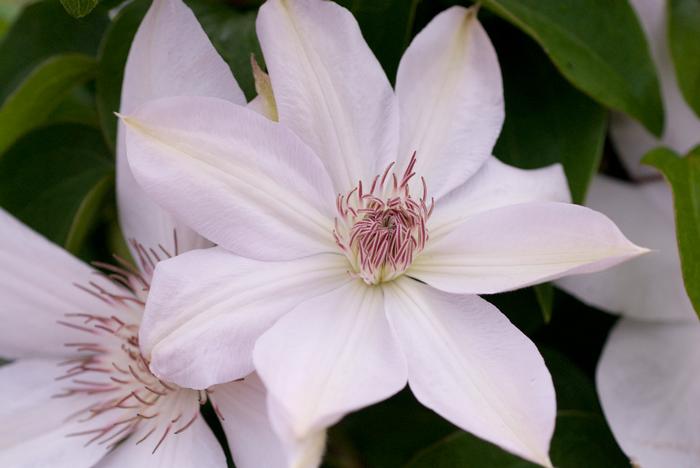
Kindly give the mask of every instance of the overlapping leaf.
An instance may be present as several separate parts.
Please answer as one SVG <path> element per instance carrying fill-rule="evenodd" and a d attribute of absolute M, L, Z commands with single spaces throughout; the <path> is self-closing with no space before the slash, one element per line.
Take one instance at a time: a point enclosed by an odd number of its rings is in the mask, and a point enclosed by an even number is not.
<path fill-rule="evenodd" d="M 689 152 L 685 157 L 681 157 L 672 151 L 663 148 L 652 151 L 644 157 L 644 162 L 657 168 L 662 172 L 670 184 L 673 191 L 676 231 L 681 260 L 682 269 L 686 290 L 696 311 L 700 317 L 700 145 Z"/>
<path fill-rule="evenodd" d="M 577 87 L 606 106 L 627 113 L 641 122 L 654 134 L 659 135 L 663 128 L 663 112 L 659 82 L 641 26 L 628 1 L 578 0 L 482 0 L 482 5 L 517 26 L 539 43 L 562 74 Z"/>

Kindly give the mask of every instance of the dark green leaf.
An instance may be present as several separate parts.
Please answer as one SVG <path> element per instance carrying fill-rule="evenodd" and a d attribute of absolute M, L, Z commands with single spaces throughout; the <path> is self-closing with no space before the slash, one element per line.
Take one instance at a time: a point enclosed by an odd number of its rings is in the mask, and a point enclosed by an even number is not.
<path fill-rule="evenodd" d="M 76 18 L 81 18 L 89 14 L 98 4 L 98 0 L 60 0 L 66 11 L 72 16 Z"/>
<path fill-rule="evenodd" d="M 625 112 L 640 121 L 654 134 L 660 135 L 663 129 L 663 110 L 658 80 L 644 34 L 634 11 L 626 0 L 611 1 L 607 0 L 481 0 L 484 6 L 520 28 L 540 44 L 563 75 L 577 87 L 608 107 Z"/>
<path fill-rule="evenodd" d="M 618 446 L 603 417 L 595 414 L 572 411 L 563 411 L 558 414 L 555 433 L 550 447 L 550 457 L 553 465 L 559 468 L 619 467 L 624 468 L 630 467 L 630 462 Z"/>
<path fill-rule="evenodd" d="M 239 11 L 224 3 L 213 0 L 185 0 L 185 2 L 193 11 L 212 43 L 231 69 L 247 99 L 250 100 L 256 95 L 253 75 L 250 63 L 251 54 L 254 54 L 259 64 L 263 66 L 263 58 L 256 35 L 255 27 L 256 11 Z"/>
<path fill-rule="evenodd" d="M 517 327 L 525 334 L 529 335 L 535 332 L 544 325 L 544 320 L 540 305 L 538 302 L 534 288 L 526 288 L 518 290 L 494 295 L 483 296 L 484 298 L 493 304 Z"/>
<path fill-rule="evenodd" d="M 393 83 L 400 59 L 411 38 L 413 26 L 418 0 L 337 0 L 337 2 L 351 11 L 358 21 L 365 39 L 383 67 L 389 78 Z"/>
<path fill-rule="evenodd" d="M 593 380 L 587 375 L 568 358 L 560 352 L 547 347 L 539 349 L 552 376 L 557 398 L 557 408 L 559 412 L 566 411 L 578 411 L 602 415 L 601 410 Z"/>
<path fill-rule="evenodd" d="M 579 368 L 583 369 L 592 381 L 600 353 L 607 339 L 608 334 L 618 317 L 604 312 L 589 306 L 555 287 L 553 306 L 553 314 L 550 323 L 531 334 L 532 339 L 540 347 L 544 346 L 555 349 L 563 353 Z"/>
<path fill-rule="evenodd" d="M 62 100 L 49 116 L 43 126 L 48 124 L 67 123 L 77 123 L 94 127 L 99 128 L 99 121 L 95 105 L 95 95 L 87 84 L 86 86 L 80 86 L 72 90 L 66 98 Z"/>
<path fill-rule="evenodd" d="M 434 443 L 455 431 L 455 427 L 417 402 L 409 390 L 405 390 L 388 400 L 348 416 L 330 430 L 328 448 L 324 466 L 331 468 L 365 467 L 380 468 L 393 468 L 402 465 L 412 458 L 420 449 Z"/>
<path fill-rule="evenodd" d="M 102 33 L 109 21 L 105 10 L 101 5 L 88 17 L 78 20 L 67 15 L 57 0 L 47 0 L 31 4 L 25 8 L 7 33 L 0 45 L 0 103 L 4 102 L 7 97 L 37 65 L 53 55 L 70 52 L 76 52 L 95 56 Z"/>
<path fill-rule="evenodd" d="M 133 38 L 139 25 L 151 2 L 142 0 L 135 0 L 121 10 L 105 33 L 99 48 L 96 86 L 97 108 L 103 132 L 106 140 L 114 151 L 115 146 L 117 122 L 114 112 L 119 110 L 122 83 L 126 61 Z"/>
<path fill-rule="evenodd" d="M 38 65 L 35 69 L 6 100 L 0 109 L 0 155 L 19 137 L 29 130 L 41 124 L 67 95 L 71 89 L 93 77 L 97 68 L 94 59 L 82 54 L 66 54 L 55 56 Z"/>
<path fill-rule="evenodd" d="M 680 253 L 683 276 L 686 290 L 696 312 L 700 317 L 700 145 L 689 152 L 685 157 L 681 157 L 672 151 L 664 148 L 653 150 L 644 157 L 643 162 L 659 169 L 664 175 L 670 184 L 673 192 L 677 239 Z"/>
<path fill-rule="evenodd" d="M 423 451 L 407 464 L 405 468 L 531 468 L 540 466 L 526 461 L 472 435 L 464 432 L 456 432 Z"/>
<path fill-rule="evenodd" d="M 678 84 L 686 100 L 695 113 L 700 117 L 700 0 L 668 0 L 669 40 L 671 53 L 675 67 Z"/>
<path fill-rule="evenodd" d="M 0 159 L 0 205 L 22 221 L 54 242 L 65 247 L 73 252 L 77 252 L 87 232 L 94 223 L 100 203 L 113 185 L 113 167 L 100 132 L 95 128 L 72 124 L 63 124 L 35 130 L 16 142 Z"/>
<path fill-rule="evenodd" d="M 497 50 L 503 74 L 506 109 L 506 119 L 494 152 L 497 157 L 508 164 L 527 169 L 541 167 L 555 163 L 561 163 L 565 170 L 574 201 L 579 203 L 583 201 L 588 186 L 598 167 L 601 158 L 607 122 L 606 110 L 575 89 L 559 75 L 551 63 L 534 42 L 515 29 L 495 18 L 485 24 Z"/>

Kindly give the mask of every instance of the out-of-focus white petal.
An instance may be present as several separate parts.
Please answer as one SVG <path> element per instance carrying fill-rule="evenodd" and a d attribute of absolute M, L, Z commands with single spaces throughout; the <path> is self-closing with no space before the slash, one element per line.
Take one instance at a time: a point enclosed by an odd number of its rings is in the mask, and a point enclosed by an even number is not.
<path fill-rule="evenodd" d="M 380 65 L 365 42 L 356 21 L 351 13 L 333 2 L 322 2 L 315 0 L 269 0 L 258 10 L 257 31 L 271 80 L 280 122 L 290 128 L 316 152 L 323 161 L 335 185 L 336 192 L 344 193 L 356 185 L 359 179 L 370 179 L 389 161 L 395 158 L 398 135 L 398 117 L 393 90 Z"/>
<path fill-rule="evenodd" d="M 408 384 L 418 400 L 461 428 L 534 462 L 549 466 L 548 449 L 554 427 L 556 406 L 553 384 L 543 360 L 534 344 L 514 326 L 492 305 L 475 295 L 456 295 L 442 292 L 408 278 L 402 278 L 385 286 L 386 309 L 389 320 L 408 362 Z"/>
<path fill-rule="evenodd" d="M 63 393 L 64 381 L 54 380 L 57 376 L 62 375 L 58 360 L 40 359 L 26 359 L 9 364 L 0 368 L 0 433 L 0 466 L 18 468 L 43 467 L 47 466 L 59 468 L 89 468 L 107 453 L 106 448 L 97 444 L 86 446 L 87 438 L 67 435 L 81 430 L 80 425 L 73 416 L 89 407 L 92 402 L 88 399 L 67 397 L 57 398 L 56 396 Z"/>
<path fill-rule="evenodd" d="M 557 164 L 533 170 L 523 170 L 503 163 L 494 157 L 490 157 L 469 181 L 436 202 L 435 208 L 428 225 L 430 239 L 434 241 L 474 214 L 504 206 L 539 201 L 570 202 L 570 195 L 567 180 L 561 165 Z"/>
<path fill-rule="evenodd" d="M 597 388 L 605 415 L 618 442 L 627 455 L 639 466 L 653 468 L 677 467 L 688 468 L 700 466 L 700 419 L 698 415 L 700 396 L 700 326 L 697 321 L 680 324 L 667 324 L 643 322 L 624 318 L 613 328 L 603 352 L 597 370 Z"/>
<path fill-rule="evenodd" d="M 326 251 L 338 251 L 332 236 L 335 195 L 322 164 L 309 148 L 289 130 L 250 110 L 219 99 L 199 97 L 175 97 L 150 102 L 133 117 L 124 118 L 128 125 L 127 141 L 129 161 L 136 178 L 152 198 L 205 237 L 231 251 L 247 257 L 269 260 L 287 260 Z"/>
<path fill-rule="evenodd" d="M 670 188 L 662 181 L 633 185 L 599 175 L 593 182 L 589 190 L 587 205 L 609 216 L 635 243 L 653 249 L 650 253 L 606 271 L 595 274 L 564 278 L 558 281 L 557 285 L 586 303 L 602 309 L 638 319 L 657 320 L 686 320 L 695 318 L 695 314 L 684 288 L 674 227 L 673 204 Z"/>
<path fill-rule="evenodd" d="M 259 467 L 274 468 L 282 468 L 289 466 L 285 450 L 280 439 L 272 427 L 267 409 L 266 391 L 257 374 L 252 374 L 242 381 L 224 384 L 213 387 L 210 391 L 210 397 L 222 419 L 221 423 L 226 434 L 234 461 L 237 467 L 244 468 L 255 468 Z M 313 457 L 320 461 L 320 452 Z"/>
<path fill-rule="evenodd" d="M 227 464 L 225 455 L 221 446 L 213 433 L 203 418 L 199 416 L 188 428 L 177 434 L 168 433 L 154 453 L 152 444 L 144 443 L 136 443 L 143 435 L 138 431 L 118 446 L 96 466 L 100 468 L 209 468 L 225 468 Z M 150 441 L 155 438 L 157 434 L 152 434 Z"/>
<path fill-rule="evenodd" d="M 302 439 L 335 423 L 347 413 L 384 399 L 399 391 L 406 384 L 406 363 L 386 320 L 382 290 L 376 287 L 369 287 L 358 279 L 347 285 L 299 304 L 293 311 L 283 317 L 257 341 L 254 353 L 255 368 L 268 389 L 273 408 L 271 415 L 277 428 L 287 427 L 296 438 Z"/>
<path fill-rule="evenodd" d="M 452 7 L 438 15 L 414 39 L 401 60 L 397 77 L 396 89 L 400 112 L 399 168 L 408 162 L 413 152 L 417 154 L 416 174 L 426 179 L 430 193 L 438 198 L 461 184 L 477 171 L 490 155 L 501 129 L 504 118 L 504 105 L 500 69 L 495 51 L 488 37 L 476 17 L 476 8 Z"/>
<path fill-rule="evenodd" d="M 190 9 L 180 0 L 154 0 L 135 35 L 125 67 L 120 113 L 128 115 L 150 100 L 172 96 L 205 96 L 218 97 L 239 104 L 245 104 L 245 99 L 228 66 L 216 51 Z M 177 230 L 179 251 L 206 246 L 207 242 L 160 208 L 148 198 L 132 177 L 126 156 L 124 123 L 119 121 L 117 148 L 117 193 L 120 221 L 126 238 L 136 240 L 149 247 L 161 245 L 172 248 L 173 231 Z M 132 251 L 136 258 L 138 252 Z"/>
<path fill-rule="evenodd" d="M 252 352 L 255 340 L 282 315 L 304 300 L 324 293 L 350 281 L 347 262 L 344 256 L 333 254 L 323 254 L 286 262 L 261 262 L 236 256 L 220 248 L 192 251 L 158 264 L 150 292 L 140 333 L 140 342 L 144 354 L 150 357 L 152 371 L 166 380 L 184 387 L 203 389 L 215 384 L 227 382 L 246 376 L 253 371 Z"/>
<path fill-rule="evenodd" d="M 74 354 L 74 348 L 66 348 L 64 343 L 84 341 L 85 333 L 56 323 L 65 320 L 65 314 L 89 312 L 109 316 L 114 312 L 107 304 L 81 289 L 76 285 L 89 286 L 90 281 L 106 286 L 108 282 L 104 280 L 85 264 L 18 221 L 0 208 L 0 323 L 0 355 L 6 358 L 35 357 L 46 357 L 50 358 Z"/>
<path fill-rule="evenodd" d="M 429 240 L 425 250 L 415 259 L 407 274 L 444 291 L 467 294 L 491 294 L 519 288 L 571 274 L 597 272 L 648 251 L 631 243 L 607 217 L 590 209 L 572 204 L 548 202 L 535 202 L 498 208 L 474 215 L 437 240 Z"/>
<path fill-rule="evenodd" d="M 631 0 L 631 4 L 637 11 L 651 48 L 652 55 L 658 71 L 665 110 L 665 128 L 661 140 L 654 137 L 640 124 L 623 114 L 613 113 L 611 124 L 612 141 L 628 172 L 635 178 L 641 178 L 658 175 L 657 170 L 640 164 L 640 160 L 646 152 L 658 146 L 664 145 L 684 154 L 698 143 L 700 132 L 700 119 L 693 112 L 685 101 L 678 86 L 668 44 L 666 2 L 655 0 Z"/>

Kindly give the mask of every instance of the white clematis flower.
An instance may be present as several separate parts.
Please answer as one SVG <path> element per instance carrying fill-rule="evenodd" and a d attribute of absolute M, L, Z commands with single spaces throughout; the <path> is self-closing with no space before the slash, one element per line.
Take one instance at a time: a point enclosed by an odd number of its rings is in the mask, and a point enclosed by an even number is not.
<path fill-rule="evenodd" d="M 191 252 L 158 265 L 140 337 L 155 374 L 187 387 L 201 388 L 249 374 L 255 366 L 266 386 L 273 425 L 286 442 L 302 441 L 339 420 L 344 414 L 391 396 L 408 383 L 420 401 L 460 427 L 528 459 L 547 465 L 556 403 L 551 378 L 535 346 L 493 306 L 475 294 L 503 292 L 574 273 L 598 271 L 645 252 L 627 240 L 609 219 L 589 209 L 571 204 L 560 166 L 527 172 L 506 166 L 490 156 L 504 117 L 501 77 L 495 52 L 473 9 L 454 7 L 437 16 L 413 41 L 400 63 L 395 94 L 350 13 L 334 3 L 314 0 L 270 0 L 259 10 L 257 30 L 270 76 L 279 123 L 220 98 L 180 97 L 154 101 L 126 117 L 128 158 L 137 181 L 158 203 L 219 247 Z"/>
<path fill-rule="evenodd" d="M 664 181 L 658 181 L 635 185 L 599 176 L 589 190 L 587 205 L 604 212 L 617 222 L 634 240 L 655 249 L 651 254 L 595 275 L 566 278 L 558 281 L 558 286 L 587 303 L 623 316 L 611 332 L 599 361 L 596 378 L 598 391 L 605 415 L 618 442 L 627 455 L 637 464 L 644 467 L 694 467 L 700 465 L 700 421 L 697 417 L 700 399 L 700 324 L 684 289 L 674 229 L 672 195 Z"/>
<path fill-rule="evenodd" d="M 118 146 L 118 194 L 121 218 L 135 258 L 140 259 L 140 267 L 99 265 L 110 271 L 109 276 L 97 272 L 0 210 L 0 331 L 0 356 L 17 360 L 0 368 L 0 467 L 226 467 L 224 451 L 200 414 L 200 406 L 210 399 L 223 424 L 236 464 L 241 467 L 287 466 L 284 454 L 267 416 L 264 387 L 257 376 L 200 390 L 191 390 L 158 378 L 149 370 L 148 357 L 139 350 L 138 332 L 153 269 L 157 260 L 209 243 L 181 226 L 140 193 L 126 165 L 122 133 Z M 156 74 L 143 67 L 143 57 L 156 50 L 160 54 L 178 49 L 177 37 L 202 60 L 223 70 L 225 65 L 215 53 L 191 12 L 177 1 L 155 0 L 136 37 L 127 66 L 122 107 L 132 108 L 148 99 L 151 84 L 162 93 L 166 90 Z M 190 80 L 193 70 L 173 63 L 167 70 Z M 208 88 L 182 85 L 171 92 L 208 92 Z M 152 243 L 148 249 L 135 240 L 142 238 Z M 225 85 L 236 85 L 231 78 Z"/>
<path fill-rule="evenodd" d="M 211 399 L 233 448 L 234 458 L 239 466 L 259 466 L 260 459 L 270 461 L 269 466 L 285 466 L 280 444 L 269 423 L 265 406 L 265 391 L 257 376 L 203 390 L 186 389 L 158 378 L 150 372 L 147 359 L 139 349 L 138 333 L 151 274 L 157 258 L 172 255 L 162 245 L 152 251 L 134 243 L 141 254 L 142 268 L 102 265 L 110 274 L 100 274 L 0 210 L 0 299 L 3 305 L 0 316 L 5 325 L 0 332 L 0 356 L 17 361 L 0 368 L 0 428 L 0 466 L 15 467 L 49 466 L 54 467 L 226 467 L 225 456 L 216 438 L 200 415 L 200 406 Z"/>
<path fill-rule="evenodd" d="M 666 2 L 658 0 L 631 0 L 631 4 L 636 10 L 650 46 L 652 56 L 658 72 L 665 109 L 665 130 L 660 140 L 650 133 L 640 124 L 621 113 L 613 113 L 611 124 L 611 137 L 616 150 L 629 174 L 635 179 L 658 178 L 660 174 L 652 168 L 640 164 L 640 158 L 650 150 L 661 145 L 672 147 L 681 154 L 685 154 L 698 143 L 700 136 L 700 121 L 686 102 L 677 84 L 675 73 L 668 42 L 668 26 Z"/>

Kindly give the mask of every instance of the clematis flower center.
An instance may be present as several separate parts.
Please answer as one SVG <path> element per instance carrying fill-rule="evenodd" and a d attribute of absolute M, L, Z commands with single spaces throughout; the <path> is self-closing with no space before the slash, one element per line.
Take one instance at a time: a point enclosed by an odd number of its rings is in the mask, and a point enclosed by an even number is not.
<path fill-rule="evenodd" d="M 97 265 L 111 271 L 107 276 L 116 286 L 112 292 L 93 282 L 88 287 L 76 285 L 84 291 L 98 298 L 112 307 L 113 314 L 108 316 L 84 312 L 67 315 L 59 324 L 84 333 L 85 339 L 64 345 L 75 350 L 76 357 L 60 363 L 62 374 L 56 380 L 66 383 L 56 398 L 79 398 L 85 402 L 84 409 L 70 417 L 86 428 L 67 435 L 86 437 L 86 445 L 95 443 L 103 445 L 109 450 L 127 437 L 134 435 L 135 445 L 150 441 L 154 454 L 169 435 L 176 435 L 188 429 L 200 415 L 200 406 L 207 401 L 209 392 L 181 388 L 158 378 L 151 371 L 139 348 L 138 333 L 149 283 L 143 275 L 125 263 L 124 267 L 101 264 Z M 149 258 L 157 254 L 144 250 L 142 254 Z"/>
<path fill-rule="evenodd" d="M 410 265 L 417 254 L 423 250 L 428 239 L 427 222 L 434 208 L 434 199 L 427 203 L 428 193 L 425 181 L 421 176 L 422 194 L 418 199 L 411 194 L 409 182 L 415 175 L 416 156 L 414 152 L 406 169 L 399 178 L 392 170 L 394 163 L 390 164 L 383 173 L 374 178 L 367 192 L 363 186 L 362 181 L 345 195 L 339 195 L 336 203 L 338 215 L 335 219 L 335 228 L 333 232 L 336 243 L 349 260 L 353 268 L 353 274 L 362 279 L 368 284 L 377 284 L 390 281 L 402 274 Z"/>

